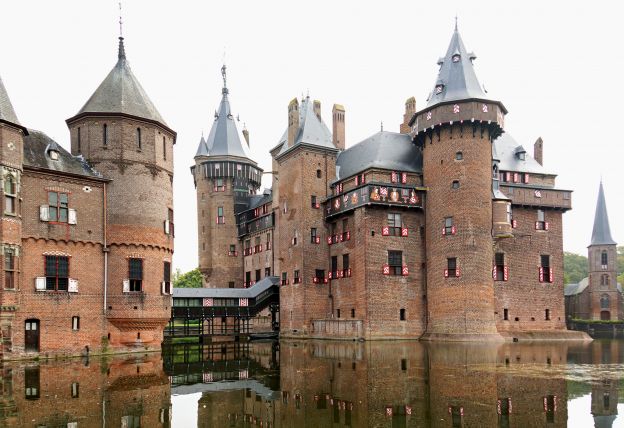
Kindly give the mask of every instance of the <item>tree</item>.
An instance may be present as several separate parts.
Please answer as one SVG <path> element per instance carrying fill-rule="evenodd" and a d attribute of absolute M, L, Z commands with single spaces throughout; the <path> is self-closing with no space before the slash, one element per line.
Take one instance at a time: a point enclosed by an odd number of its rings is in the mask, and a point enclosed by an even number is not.
<path fill-rule="evenodd" d="M 564 284 L 577 283 L 584 278 L 588 276 L 588 261 L 587 257 L 573 253 L 568 252 L 564 252 Z"/>
<path fill-rule="evenodd" d="M 615 273 L 619 273 L 619 276 L 617 276 L 617 281 L 624 286 L 624 246 L 618 246 L 617 249 L 617 272 Z"/>
<path fill-rule="evenodd" d="M 177 288 L 202 288 L 202 275 L 198 268 L 197 268 L 183 274 L 181 272 L 178 268 L 174 275 L 173 282 L 173 286 Z"/>

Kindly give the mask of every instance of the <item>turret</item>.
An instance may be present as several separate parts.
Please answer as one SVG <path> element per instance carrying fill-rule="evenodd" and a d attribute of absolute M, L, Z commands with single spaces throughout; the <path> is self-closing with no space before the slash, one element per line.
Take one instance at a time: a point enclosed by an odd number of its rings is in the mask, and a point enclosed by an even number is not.
<path fill-rule="evenodd" d="M 332 129 L 333 145 L 340 150 L 345 150 L 345 110 L 343 106 L 339 104 L 334 104 L 332 111 L 332 123 L 333 131 Z M 320 114 L 319 117 L 320 120 Z"/>
<path fill-rule="evenodd" d="M 163 329 L 170 316 L 170 278 L 174 231 L 173 204 L 173 150 L 176 134 L 166 123 L 133 73 L 126 56 L 123 37 L 119 37 L 118 62 L 76 115 L 66 120 L 70 133 L 72 154 L 84 156 L 94 168 L 113 181 L 106 187 L 106 238 L 104 251 L 108 268 L 104 282 L 107 293 L 106 315 L 109 322 L 108 335 L 113 345 L 149 344 L 160 345 Z"/>
<path fill-rule="evenodd" d="M 428 188 L 426 204 L 427 299 L 429 320 L 426 335 L 427 339 L 474 340 L 502 340 L 496 329 L 493 281 L 491 272 L 493 256 L 492 244 L 493 212 L 496 183 L 493 179 L 493 167 L 492 141 L 503 132 L 503 121 L 506 110 L 502 103 L 492 100 L 486 95 L 478 81 L 473 67 L 474 53 L 468 53 L 456 27 L 445 56 L 438 61 L 440 67 L 438 76 L 425 108 L 415 113 L 409 124 L 415 136 L 415 141 L 423 150 L 423 166 L 424 184 Z"/>

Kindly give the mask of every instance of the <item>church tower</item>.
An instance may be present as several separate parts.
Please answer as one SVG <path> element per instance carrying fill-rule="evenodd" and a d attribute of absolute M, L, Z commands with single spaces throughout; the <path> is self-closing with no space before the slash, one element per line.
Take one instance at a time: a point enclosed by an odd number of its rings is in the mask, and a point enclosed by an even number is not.
<path fill-rule="evenodd" d="M 504 117 L 507 111 L 501 102 L 490 99 L 479 84 L 473 66 L 476 55 L 467 51 L 456 26 L 445 56 L 439 59 L 439 73 L 426 107 L 416 113 L 410 123 L 415 140 L 423 151 L 423 168 L 424 184 L 428 189 L 426 200 L 426 261 L 428 316 L 426 339 L 467 340 L 503 340 L 497 331 L 494 314 L 495 309 L 492 273 L 493 245 L 493 223 L 494 195 L 492 143 L 502 133 Z"/>
<path fill-rule="evenodd" d="M 259 190 L 263 171 L 249 156 L 246 145 L 242 143 L 230 105 L 226 77 L 226 65 L 222 69 L 223 85 L 221 102 L 207 139 L 202 138 L 194 158 L 195 164 L 191 169 L 194 178 L 197 199 L 199 268 L 204 278 L 204 285 L 213 288 L 226 288 L 243 287 L 243 251 L 238 241 L 239 231 L 237 227 L 237 215 L 248 208 L 250 197 Z"/>
<path fill-rule="evenodd" d="M 595 320 L 614 320 L 623 319 L 620 293 L 617 287 L 617 243 L 613 240 L 610 229 L 602 181 L 600 184 L 591 241 L 588 247 L 589 275 L 590 303 L 590 317 Z"/>
<path fill-rule="evenodd" d="M 106 271 L 103 287 L 106 292 L 107 337 L 113 346 L 160 346 L 164 327 L 170 318 L 171 288 L 170 280 L 174 233 L 173 200 L 173 148 L 177 135 L 166 123 L 131 70 L 126 56 L 123 37 L 119 37 L 118 60 L 114 67 L 77 114 L 66 121 L 70 131 L 72 155 L 81 155 L 97 170 L 112 181 L 106 186 L 105 246 L 104 251 Z"/>

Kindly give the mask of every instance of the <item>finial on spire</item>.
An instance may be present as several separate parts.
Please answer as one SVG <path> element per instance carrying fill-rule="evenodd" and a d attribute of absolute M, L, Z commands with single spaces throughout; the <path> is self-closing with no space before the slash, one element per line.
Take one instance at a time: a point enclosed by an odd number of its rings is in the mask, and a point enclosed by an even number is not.
<path fill-rule="evenodd" d="M 123 33 L 122 7 L 122 4 L 120 0 L 119 5 L 119 38 L 118 59 L 121 60 L 125 60 L 126 58 L 125 53 L 125 49 L 123 41 L 124 40 Z"/>
<path fill-rule="evenodd" d="M 381 126 L 381 130 L 383 133 L 383 122 L 382 120 L 380 124 Z"/>
<path fill-rule="evenodd" d="M 223 94 L 227 94 L 228 92 L 226 78 L 227 78 L 226 73 L 226 67 L 225 63 L 222 65 L 221 72 L 223 80 Z"/>
<path fill-rule="evenodd" d="M 456 13 L 455 18 L 455 32 L 459 31 L 458 30 L 458 17 Z"/>
<path fill-rule="evenodd" d="M 123 31 L 122 10 L 122 4 L 120 0 L 119 5 L 119 37 L 123 37 Z"/>

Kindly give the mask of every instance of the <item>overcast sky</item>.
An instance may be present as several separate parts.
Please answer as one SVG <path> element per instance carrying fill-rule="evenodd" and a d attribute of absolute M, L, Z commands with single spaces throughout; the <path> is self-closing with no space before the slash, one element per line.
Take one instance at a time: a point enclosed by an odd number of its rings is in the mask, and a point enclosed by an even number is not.
<path fill-rule="evenodd" d="M 476 52 L 475 71 L 491 96 L 503 102 L 509 111 L 505 129 L 531 152 L 533 143 L 540 135 L 544 140 L 544 166 L 558 175 L 557 186 L 573 190 L 573 210 L 564 215 L 564 249 L 584 255 L 590 239 L 599 181 L 603 177 L 614 240 L 624 244 L 622 216 L 624 201 L 617 186 L 622 183 L 623 144 L 621 131 L 623 88 L 622 6 L 620 2 L 476 1 L 281 1 L 184 1 L 124 0 L 123 8 L 126 54 L 134 72 L 168 124 L 178 135 L 175 153 L 176 246 L 174 264 L 184 272 L 197 266 L 197 225 L 193 182 L 189 169 L 202 132 L 208 134 L 221 94 L 221 67 L 225 51 L 232 108 L 251 133 L 251 154 L 267 172 L 271 168 L 268 150 L 277 143 L 287 124 L 287 104 L 291 98 L 307 93 L 321 101 L 324 120 L 331 127 L 331 107 L 334 102 L 345 105 L 347 148 L 379 130 L 381 120 L 385 130 L 398 130 L 407 97 L 416 96 L 417 108 L 422 108 L 436 78 L 437 59 L 445 53 L 452 34 L 455 14 L 459 15 L 459 29 L 468 50 Z M 118 9 L 117 1 L 2 1 L 0 73 L 22 125 L 44 131 L 68 149 L 70 139 L 64 120 L 75 115 L 115 64 L 117 59 Z"/>

